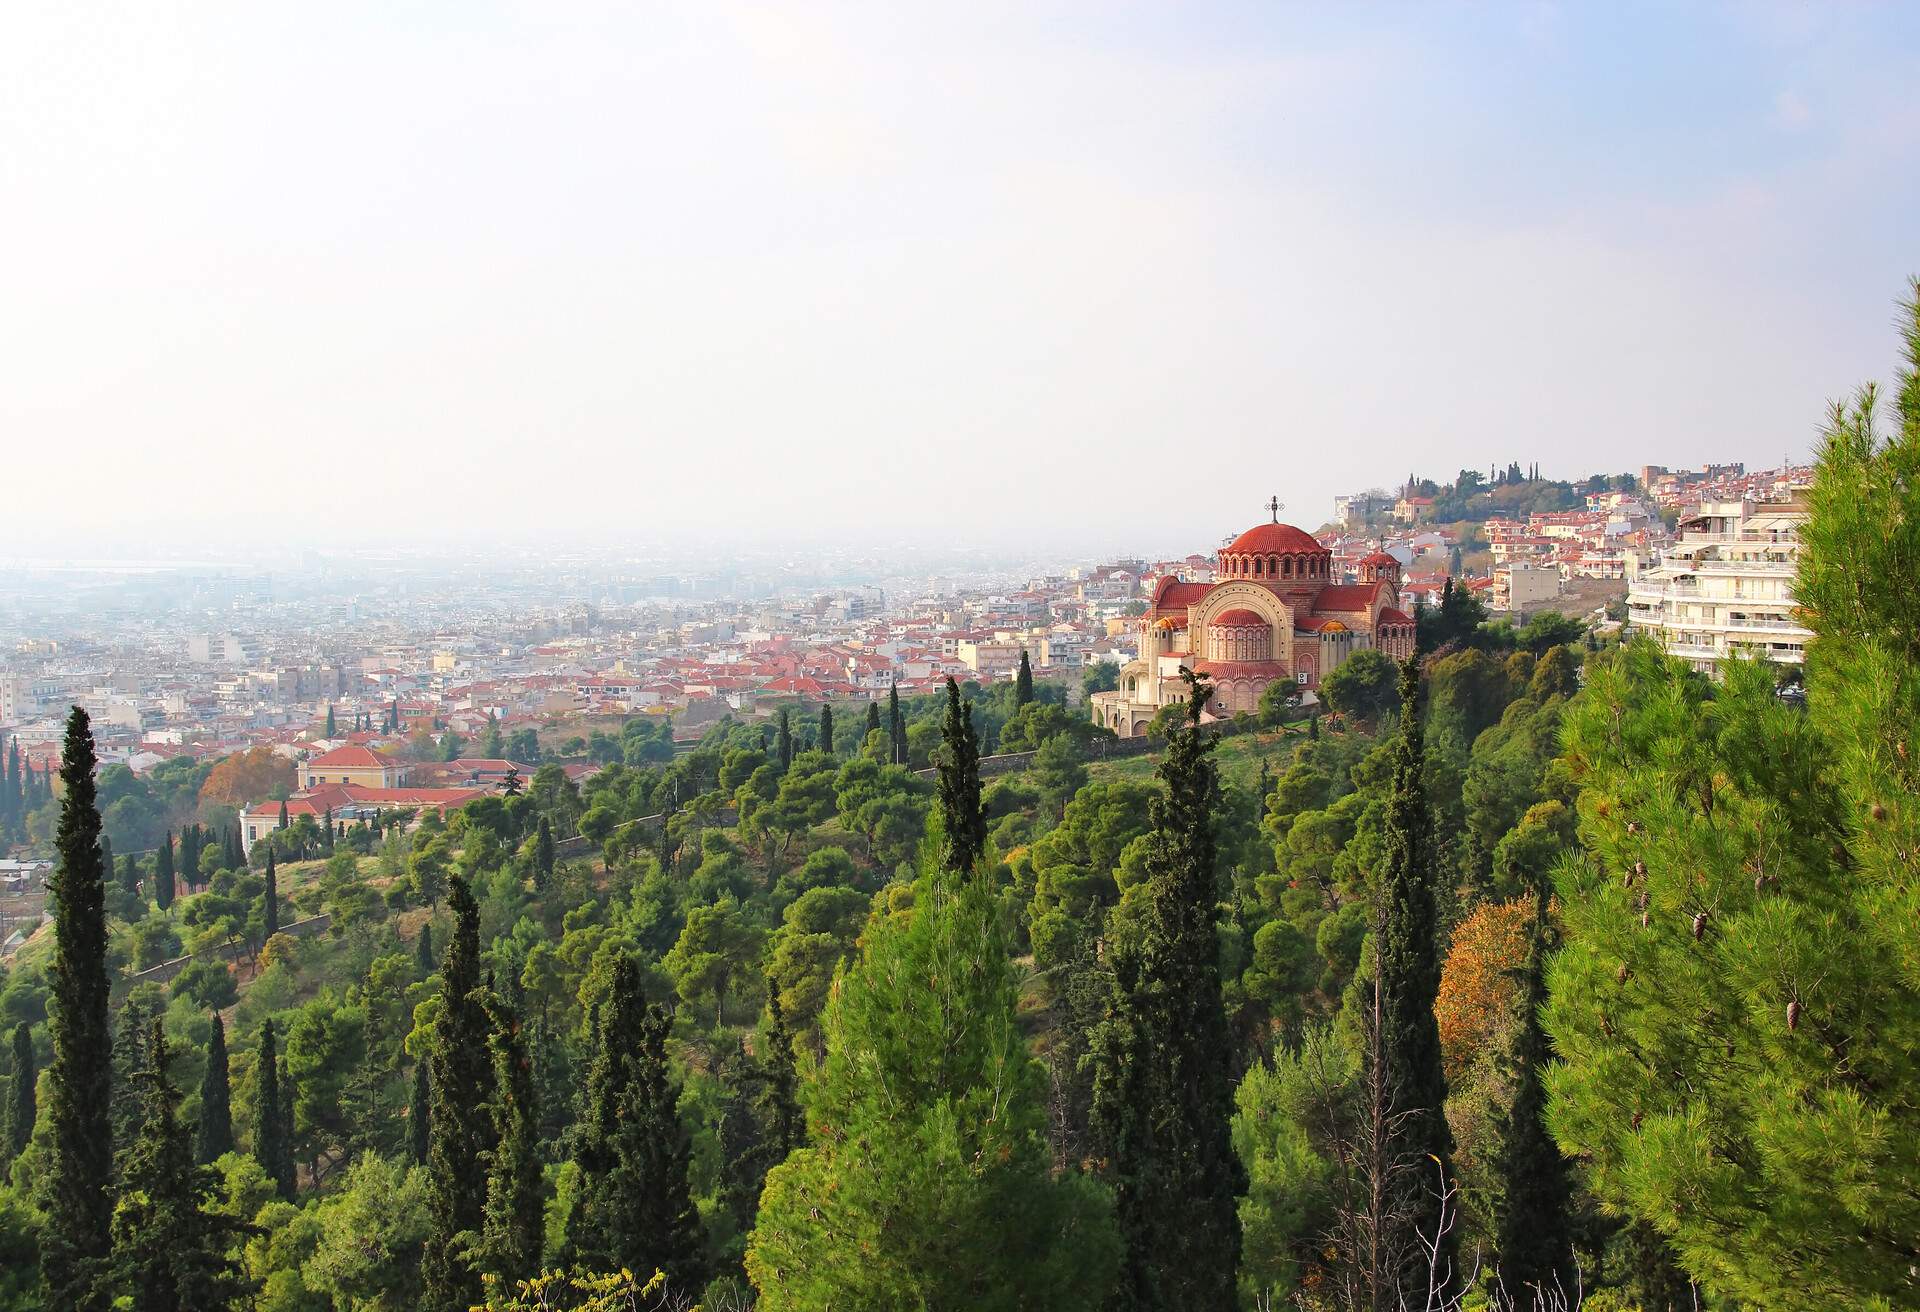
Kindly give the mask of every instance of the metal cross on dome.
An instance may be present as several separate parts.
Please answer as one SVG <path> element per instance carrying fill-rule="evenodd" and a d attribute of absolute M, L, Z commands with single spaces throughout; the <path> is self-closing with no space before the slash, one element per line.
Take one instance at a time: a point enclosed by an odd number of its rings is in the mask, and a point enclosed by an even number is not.
<path fill-rule="evenodd" d="M 1265 507 L 1269 509 L 1272 516 L 1272 522 L 1278 523 L 1278 510 L 1284 508 L 1284 504 L 1278 500 L 1277 495 L 1273 495 Z"/>

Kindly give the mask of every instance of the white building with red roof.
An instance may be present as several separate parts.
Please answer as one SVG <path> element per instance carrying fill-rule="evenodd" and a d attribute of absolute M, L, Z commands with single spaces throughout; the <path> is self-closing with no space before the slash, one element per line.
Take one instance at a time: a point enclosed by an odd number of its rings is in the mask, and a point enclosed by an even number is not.
<path fill-rule="evenodd" d="M 1333 552 L 1302 529 L 1277 522 L 1277 502 L 1274 521 L 1248 530 L 1221 551 L 1210 582 L 1184 581 L 1168 573 L 1154 583 L 1151 603 L 1139 622 L 1139 654 L 1119 672 L 1119 689 L 1092 695 L 1094 719 L 1124 737 L 1142 734 L 1162 707 L 1184 698 L 1186 686 L 1178 673 L 1182 665 L 1210 676 L 1214 690 L 1202 718 L 1222 719 L 1257 709 L 1260 694 L 1275 680 L 1289 677 L 1310 691 L 1355 651 L 1373 646 L 1397 661 L 1413 654 L 1416 627 L 1400 598 L 1400 561 L 1381 551 L 1361 559 L 1357 583 L 1334 583 Z"/>
<path fill-rule="evenodd" d="M 249 852 L 256 841 L 280 827 L 283 814 L 289 824 L 304 815 L 323 825 L 330 819 L 337 833 L 343 833 L 349 824 L 372 819 L 383 812 L 432 809 L 444 814 L 495 792 L 494 787 L 369 787 L 351 783 L 330 783 L 302 790 L 282 802 L 268 800 L 257 803 L 241 813 L 240 822 L 243 852 Z"/>

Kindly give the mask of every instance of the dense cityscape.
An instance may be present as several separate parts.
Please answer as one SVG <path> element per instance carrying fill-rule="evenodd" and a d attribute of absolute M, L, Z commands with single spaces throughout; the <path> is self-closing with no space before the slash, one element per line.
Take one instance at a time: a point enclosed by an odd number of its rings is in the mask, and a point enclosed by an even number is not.
<path fill-rule="evenodd" d="M 5 513 L 0 543 L 0 1312 L 1894 1312 L 1920 1305 L 1920 298 L 1911 216 L 1920 204 L 1920 10 L 1896 6 L 926 4 L 99 7 L 79 1 L 0 11 Z"/>

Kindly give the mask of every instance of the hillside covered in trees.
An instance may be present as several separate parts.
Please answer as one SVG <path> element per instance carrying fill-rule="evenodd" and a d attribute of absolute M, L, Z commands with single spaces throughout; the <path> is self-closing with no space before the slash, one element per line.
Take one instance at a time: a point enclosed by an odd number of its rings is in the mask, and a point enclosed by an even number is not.
<path fill-rule="evenodd" d="M 1869 389 L 1828 416 L 1798 597 L 1818 635 L 1801 690 L 1739 661 L 1713 684 L 1643 642 L 1604 643 L 1561 620 L 1492 626 L 1464 594 L 1421 620 L 1422 654 L 1403 668 L 1356 655 L 1310 720 L 1284 704 L 1228 739 L 1177 706 L 1153 762 L 1100 760 L 1093 727 L 1031 681 L 757 724 L 723 723 L 678 757 L 644 721 L 598 748 L 607 766 L 580 786 L 554 765 L 455 815 L 333 833 L 296 823 L 242 857 L 224 827 L 137 863 L 102 846 L 102 815 L 134 794 L 95 761 L 85 712 L 69 720 L 57 806 L 56 922 L 1 982 L 0 1309 L 316 1312 L 556 1308 L 968 1309 L 1891 1308 L 1920 1304 L 1920 1114 L 1913 1097 L 1920 1030 L 1920 288 L 1906 320 L 1907 367 L 1890 406 Z M 219 947 L 163 983 L 129 983 L 123 970 Z M 988 749 L 1034 751 L 1027 768 L 982 780 Z M 285 932 L 324 911 L 324 934 Z"/>

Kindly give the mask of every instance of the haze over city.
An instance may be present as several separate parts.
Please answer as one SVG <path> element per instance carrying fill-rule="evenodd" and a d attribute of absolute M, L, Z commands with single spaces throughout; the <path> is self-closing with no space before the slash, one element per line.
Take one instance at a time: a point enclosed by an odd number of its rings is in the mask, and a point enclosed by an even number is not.
<path fill-rule="evenodd" d="M 1736 459 L 1756 467 L 1805 458 L 1825 399 L 1892 370 L 1890 322 L 1920 200 L 1919 11 L 1910 6 L 1752 6 L 468 5 L 15 7 L 0 26 L 0 211 L 1 430 L 10 462 L 10 554 L 57 558 L 45 543 L 83 536 L 98 557 L 358 546 L 1009 544 L 1037 551 L 1169 553 L 1217 543 L 1274 490 L 1311 529 L 1336 493 L 1524 459 L 1552 478 Z"/>

